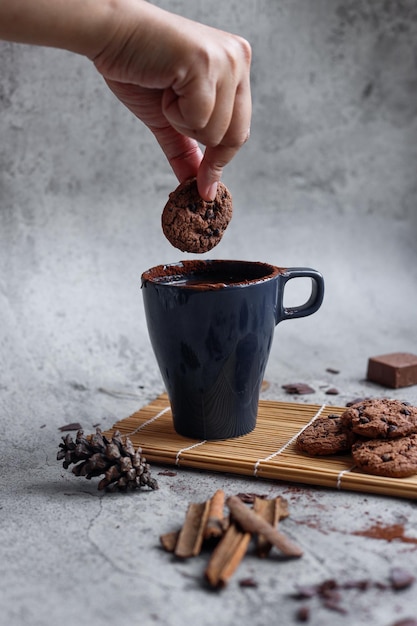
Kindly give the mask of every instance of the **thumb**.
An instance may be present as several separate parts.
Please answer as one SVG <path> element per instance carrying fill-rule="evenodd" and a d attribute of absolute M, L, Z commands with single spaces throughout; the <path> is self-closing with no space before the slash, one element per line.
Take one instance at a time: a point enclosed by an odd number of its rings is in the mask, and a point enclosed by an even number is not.
<path fill-rule="evenodd" d="M 165 154 L 177 178 L 181 182 L 196 176 L 202 158 L 202 154 L 199 145 L 195 140 L 180 134 L 171 127 L 153 128 L 151 129 L 160 146 Z"/>
<path fill-rule="evenodd" d="M 220 144 L 214 147 L 206 147 L 203 158 L 197 173 L 197 184 L 199 193 L 202 198 L 207 201 L 214 200 L 217 190 L 217 184 L 220 180 L 222 175 L 223 169 L 230 161 L 236 153 L 236 149 L 230 147 L 224 146 Z"/>

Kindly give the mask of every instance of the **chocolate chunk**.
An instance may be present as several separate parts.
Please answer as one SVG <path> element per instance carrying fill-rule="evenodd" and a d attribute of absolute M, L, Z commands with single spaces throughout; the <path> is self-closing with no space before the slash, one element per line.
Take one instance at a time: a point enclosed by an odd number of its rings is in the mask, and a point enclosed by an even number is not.
<path fill-rule="evenodd" d="M 409 353 L 392 353 L 369 358 L 368 363 L 367 376 L 368 380 L 390 388 L 397 388 L 409 386 L 417 384 L 417 356 Z"/>
<path fill-rule="evenodd" d="M 249 587 L 254 588 L 258 587 L 258 584 L 255 579 L 254 579 L 250 577 L 249 578 L 245 578 L 240 580 L 239 582 L 239 586 L 242 587 Z"/>
<path fill-rule="evenodd" d="M 305 622 L 309 621 L 310 617 L 310 609 L 308 606 L 304 605 L 297 610 L 296 616 L 296 620 L 299 622 Z"/>
<path fill-rule="evenodd" d="M 390 573 L 390 580 L 392 588 L 396 590 L 404 589 L 409 587 L 415 582 L 415 577 L 409 572 L 401 568 L 393 568 Z"/>
<path fill-rule="evenodd" d="M 254 493 L 250 493 L 244 492 L 246 493 L 239 493 L 237 494 L 240 499 L 244 502 L 249 504 L 253 504 L 256 498 L 265 499 L 267 498 L 267 495 Z"/>
<path fill-rule="evenodd" d="M 292 384 L 288 384 L 282 385 L 282 387 L 286 392 L 291 394 L 302 395 L 306 394 L 315 393 L 315 390 L 307 384 L 305 383 L 290 383 Z"/>
<path fill-rule="evenodd" d="M 58 428 L 61 432 L 70 431 L 75 431 L 80 430 L 82 429 L 82 425 L 78 422 L 73 422 L 64 425 Z"/>

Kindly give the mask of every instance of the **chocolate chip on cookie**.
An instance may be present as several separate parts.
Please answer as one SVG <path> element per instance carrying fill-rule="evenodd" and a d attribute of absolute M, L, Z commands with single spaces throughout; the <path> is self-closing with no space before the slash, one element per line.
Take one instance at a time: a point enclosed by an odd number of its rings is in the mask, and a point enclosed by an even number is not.
<path fill-rule="evenodd" d="M 295 442 L 298 449 L 313 456 L 330 455 L 350 451 L 353 442 L 356 438 L 353 432 L 345 427 L 342 422 L 340 416 L 332 414 L 326 417 L 319 417 L 302 431 Z"/>
<path fill-rule="evenodd" d="M 375 439 L 357 442 L 352 447 L 352 456 L 357 466 L 364 471 L 371 474 L 389 477 L 398 478 L 410 476 L 417 473 L 417 435 L 414 434 L 400 438 L 388 440 Z"/>
<path fill-rule="evenodd" d="M 393 439 L 417 433 L 417 408 L 412 406 L 408 403 L 397 400 L 383 399 L 370 399 L 355 404 L 348 409 L 342 414 L 341 419 L 345 427 L 351 429 L 355 433 L 360 436 L 372 439 Z"/>
<path fill-rule="evenodd" d="M 182 183 L 171 193 L 162 213 L 162 228 L 165 235 L 172 245 L 184 252 L 197 253 L 203 253 L 209 251 L 219 243 L 232 217 L 232 199 L 230 193 L 223 183 L 219 182 L 216 196 L 213 201 L 205 201 L 199 195 L 195 177 Z"/>

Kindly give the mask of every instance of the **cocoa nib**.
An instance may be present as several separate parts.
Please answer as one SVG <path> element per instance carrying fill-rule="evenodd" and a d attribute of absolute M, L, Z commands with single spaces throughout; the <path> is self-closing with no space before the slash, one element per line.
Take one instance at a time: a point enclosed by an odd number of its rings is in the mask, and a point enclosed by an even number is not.
<path fill-rule="evenodd" d="M 305 622 L 309 621 L 310 617 L 310 608 L 307 606 L 301 606 L 298 610 L 296 614 L 296 620 L 299 622 Z"/>
<path fill-rule="evenodd" d="M 76 422 L 71 422 L 73 423 L 69 423 L 58 428 L 61 432 L 72 431 L 77 431 L 82 429 L 82 425 L 80 423 Z"/>
<path fill-rule="evenodd" d="M 312 387 L 305 383 L 292 383 L 288 384 L 284 384 L 282 387 L 287 393 L 298 395 L 303 395 L 313 393 L 315 393 L 315 391 Z"/>
<path fill-rule="evenodd" d="M 246 492 L 244 493 L 238 493 L 237 495 L 240 499 L 243 502 L 249 504 L 253 504 L 256 498 L 264 499 L 268 498 L 266 494 L 262 494 L 250 493 Z"/>
<path fill-rule="evenodd" d="M 258 583 L 253 578 L 249 577 L 250 578 L 245 578 L 240 580 L 239 582 L 239 586 L 242 587 L 258 588 Z"/>
<path fill-rule="evenodd" d="M 390 573 L 390 582 L 393 589 L 398 590 L 404 589 L 409 587 L 415 582 L 415 577 L 408 571 L 401 568 L 393 568 Z"/>
<path fill-rule="evenodd" d="M 373 581 L 367 579 L 349 580 L 342 582 L 332 579 L 325 580 L 321 583 L 314 585 L 299 585 L 293 598 L 306 601 L 315 597 L 319 599 L 323 608 L 345 614 L 348 612 L 341 603 L 343 598 L 343 592 L 354 589 L 364 592 L 372 588 L 387 591 L 390 589 L 394 591 L 399 591 L 410 587 L 415 581 L 415 576 L 406 570 L 399 567 L 391 568 L 389 576 L 389 582 Z M 296 615 L 297 621 L 307 621 L 310 617 L 310 612 L 305 610 L 311 608 L 304 605 L 300 607 Z M 417 626 L 417 620 L 404 619 L 391 626 Z"/>
<path fill-rule="evenodd" d="M 370 399 L 370 397 L 357 397 L 346 403 L 346 407 L 350 407 L 354 405 L 365 401 Z"/>

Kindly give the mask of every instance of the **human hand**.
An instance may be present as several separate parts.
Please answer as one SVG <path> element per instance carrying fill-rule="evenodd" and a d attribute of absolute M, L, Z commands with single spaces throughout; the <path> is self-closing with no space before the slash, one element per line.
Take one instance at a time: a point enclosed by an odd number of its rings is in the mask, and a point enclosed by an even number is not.
<path fill-rule="evenodd" d="M 117 18 L 103 49 L 93 59 L 96 67 L 116 96 L 152 131 L 167 157 L 180 182 L 196 175 L 199 192 L 203 199 L 212 201 L 225 164 L 229 163 L 248 138 L 251 117 L 250 72 L 251 48 L 244 39 L 167 12 L 141 0 L 119 0 Z M 205 145 L 204 156 L 198 144 Z"/>

